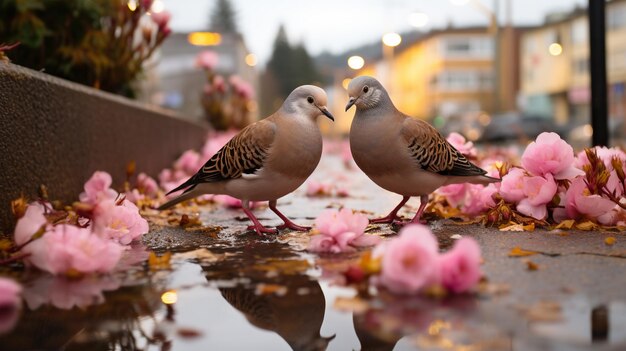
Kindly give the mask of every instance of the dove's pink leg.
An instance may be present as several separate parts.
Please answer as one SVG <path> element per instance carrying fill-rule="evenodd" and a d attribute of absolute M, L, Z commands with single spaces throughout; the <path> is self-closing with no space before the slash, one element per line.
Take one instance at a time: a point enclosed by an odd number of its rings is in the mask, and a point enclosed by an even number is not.
<path fill-rule="evenodd" d="M 249 201 L 243 199 L 242 203 L 242 207 L 244 212 L 253 223 L 254 225 L 247 228 L 250 229 L 254 229 L 257 233 L 257 234 L 261 235 L 264 233 L 272 234 L 276 234 L 279 232 L 275 229 L 272 229 L 264 227 L 258 220 L 250 210 L 249 207 Z"/>
<path fill-rule="evenodd" d="M 422 213 L 423 215 L 424 210 L 428 203 L 428 195 L 423 195 L 421 196 L 420 197 L 420 206 L 414 217 L 411 221 L 411 223 L 419 223 L 424 224 L 426 223 L 420 220 Z"/>
<path fill-rule="evenodd" d="M 277 229 L 285 229 L 287 228 L 298 231 L 307 231 L 311 229 L 311 227 L 301 226 L 294 223 L 287 217 L 278 210 L 276 206 L 277 202 L 276 200 L 273 200 L 269 202 L 269 208 L 281 218 L 284 222 L 285 223 L 277 227 Z"/>
<path fill-rule="evenodd" d="M 380 218 L 370 220 L 369 222 L 373 224 L 382 223 L 391 223 L 400 218 L 397 215 L 398 211 L 403 207 L 410 198 L 410 196 L 404 196 L 402 200 L 387 216 Z"/>

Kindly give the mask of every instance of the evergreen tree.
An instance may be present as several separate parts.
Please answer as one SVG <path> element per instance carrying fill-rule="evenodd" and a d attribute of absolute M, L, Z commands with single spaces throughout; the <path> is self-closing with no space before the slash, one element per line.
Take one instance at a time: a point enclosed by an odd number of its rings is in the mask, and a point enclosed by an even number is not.
<path fill-rule="evenodd" d="M 211 14 L 210 19 L 210 30 L 215 32 L 226 33 L 238 33 L 236 21 L 236 13 L 230 1 L 231 0 L 218 0 Z"/>
<path fill-rule="evenodd" d="M 265 113 L 269 113 L 273 112 L 274 105 L 273 101 L 282 100 L 287 97 L 290 92 L 298 86 L 306 84 L 311 84 L 319 80 L 319 75 L 313 62 L 304 45 L 300 44 L 294 46 L 290 46 L 284 26 L 281 25 L 279 29 L 274 43 L 272 56 L 268 62 L 265 76 L 272 78 L 274 85 L 273 94 L 278 94 L 278 96 L 269 96 L 263 100 L 269 104 L 262 107 Z"/>

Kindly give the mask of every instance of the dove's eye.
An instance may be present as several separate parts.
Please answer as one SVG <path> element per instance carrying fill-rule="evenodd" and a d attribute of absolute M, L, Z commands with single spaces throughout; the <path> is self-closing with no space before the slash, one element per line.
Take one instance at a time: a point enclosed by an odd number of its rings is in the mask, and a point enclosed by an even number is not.
<path fill-rule="evenodd" d="M 313 104 L 314 102 L 314 98 L 310 96 L 308 97 L 307 98 L 308 103 Z"/>
<path fill-rule="evenodd" d="M 363 88 L 363 92 L 366 93 L 369 91 L 369 87 L 368 86 L 364 86 Z"/>

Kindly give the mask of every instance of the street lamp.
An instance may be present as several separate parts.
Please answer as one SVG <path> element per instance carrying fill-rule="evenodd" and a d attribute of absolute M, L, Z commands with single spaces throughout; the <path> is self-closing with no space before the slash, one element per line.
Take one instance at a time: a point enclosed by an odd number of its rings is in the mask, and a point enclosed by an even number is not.
<path fill-rule="evenodd" d="M 385 46 L 393 48 L 394 47 L 398 46 L 401 42 L 402 38 L 399 34 L 394 32 L 389 32 L 391 33 L 387 33 L 382 37 L 382 41 Z"/>
<path fill-rule="evenodd" d="M 347 61 L 348 66 L 352 69 L 355 70 L 361 69 L 364 65 L 365 61 L 364 61 L 363 57 L 356 55 L 349 57 Z"/>
<path fill-rule="evenodd" d="M 384 77 L 385 84 L 390 95 L 394 94 L 393 93 L 393 89 L 391 75 L 392 77 L 392 70 L 394 55 L 394 48 L 400 44 L 402 40 L 401 36 L 398 33 L 392 32 L 383 35 L 382 39 L 383 47 L 383 58 L 386 65 L 386 71 Z"/>
<path fill-rule="evenodd" d="M 549 54 L 553 56 L 560 56 L 563 51 L 562 45 L 556 42 L 552 43 L 551 43 L 548 48 Z"/>
<path fill-rule="evenodd" d="M 410 25 L 417 28 L 421 28 L 425 27 L 428 23 L 429 19 L 428 15 L 422 12 L 414 12 L 409 15 L 409 16 L 408 20 Z"/>

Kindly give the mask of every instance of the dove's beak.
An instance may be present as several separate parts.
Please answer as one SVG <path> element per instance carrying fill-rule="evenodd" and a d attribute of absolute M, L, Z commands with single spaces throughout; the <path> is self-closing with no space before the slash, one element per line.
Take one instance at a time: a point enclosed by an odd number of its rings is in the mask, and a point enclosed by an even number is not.
<path fill-rule="evenodd" d="M 332 121 L 334 121 L 335 120 L 333 116 L 328 110 L 325 106 L 321 106 L 323 107 L 318 107 L 320 110 L 320 112 L 330 119 Z"/>
<path fill-rule="evenodd" d="M 358 98 L 350 97 L 348 103 L 345 108 L 346 113 L 355 103 L 357 99 Z"/>

